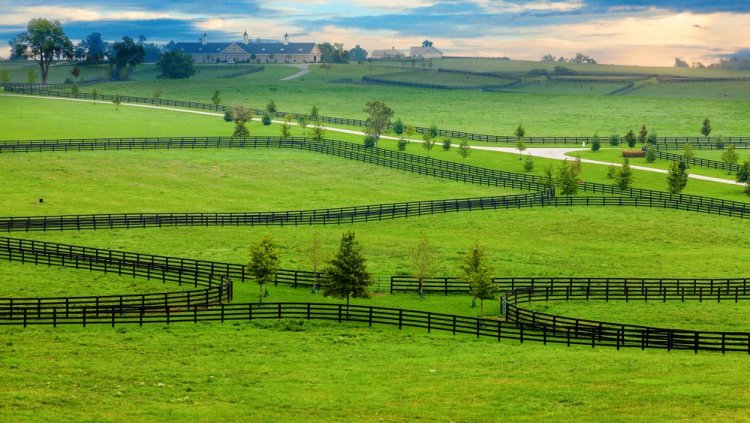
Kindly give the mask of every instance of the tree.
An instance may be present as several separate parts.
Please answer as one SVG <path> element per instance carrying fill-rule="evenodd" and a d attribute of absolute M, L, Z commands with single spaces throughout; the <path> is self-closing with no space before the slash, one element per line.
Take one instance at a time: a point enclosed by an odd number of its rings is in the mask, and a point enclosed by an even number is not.
<path fill-rule="evenodd" d="M 703 122 L 701 130 L 701 134 L 705 137 L 707 142 L 708 137 L 712 131 L 712 128 L 710 120 L 711 119 L 705 118 Z"/>
<path fill-rule="evenodd" d="M 611 134 L 609 140 L 609 144 L 613 146 L 618 146 L 620 143 L 620 135 L 616 134 L 612 133 L 614 134 Z"/>
<path fill-rule="evenodd" d="M 316 121 L 316 122 L 312 129 L 312 137 L 315 142 L 321 142 L 325 139 L 325 135 L 326 131 L 319 121 Z"/>
<path fill-rule="evenodd" d="M 348 58 L 353 61 L 360 63 L 364 62 L 367 58 L 368 52 L 361 48 L 358 43 L 354 48 L 350 49 L 348 53 Z"/>
<path fill-rule="evenodd" d="M 71 70 L 71 74 L 75 80 L 76 79 L 80 76 L 80 69 L 78 66 L 74 66 Z"/>
<path fill-rule="evenodd" d="M 291 135 L 291 127 L 290 123 L 291 119 L 291 116 L 287 114 L 285 117 L 280 129 L 282 139 L 288 139 Z"/>
<path fill-rule="evenodd" d="M 29 21 L 27 25 L 27 30 L 17 35 L 15 39 L 16 43 L 14 49 L 24 57 L 35 61 L 39 64 L 43 84 L 47 83 L 48 74 L 50 65 L 53 59 L 57 57 L 72 58 L 74 54 L 73 44 L 64 32 L 59 21 L 50 22 L 49 20 L 42 18 L 36 18 Z"/>
<path fill-rule="evenodd" d="M 325 42 L 318 45 L 318 49 L 319 48 L 321 52 L 320 58 L 321 63 L 325 63 L 329 64 L 334 63 L 349 63 L 349 52 L 343 49 L 343 43 L 333 43 Z"/>
<path fill-rule="evenodd" d="M 436 143 L 434 139 L 430 134 L 429 132 L 423 134 L 423 140 L 422 147 L 425 149 L 427 153 L 427 157 L 430 157 L 430 153 Z"/>
<path fill-rule="evenodd" d="M 73 96 L 77 98 L 80 91 L 79 87 L 77 84 L 73 83 L 71 86 L 71 94 L 73 94 Z"/>
<path fill-rule="evenodd" d="M 463 276 L 470 285 L 472 297 L 480 300 L 480 317 L 483 317 L 483 301 L 486 299 L 493 299 L 498 288 L 493 284 L 491 274 L 492 270 L 487 263 L 485 250 L 477 241 L 472 249 L 465 254 L 462 261 L 461 268 Z"/>
<path fill-rule="evenodd" d="M 684 162 L 673 161 L 669 168 L 667 177 L 668 191 L 672 194 L 679 194 L 683 190 L 687 183 L 688 178 L 688 174 L 686 171 L 686 166 Z"/>
<path fill-rule="evenodd" d="M 404 133 L 405 127 L 403 122 L 401 118 L 400 118 L 396 120 L 396 121 L 393 125 L 393 132 L 398 135 L 402 135 Z"/>
<path fill-rule="evenodd" d="M 631 187 L 633 180 L 633 173 L 629 162 L 629 158 L 626 157 L 621 168 L 616 171 L 614 175 L 614 180 L 615 184 L 619 189 L 623 191 L 628 189 Z"/>
<path fill-rule="evenodd" d="M 212 103 L 216 106 L 220 105 L 222 100 L 221 99 L 220 94 L 221 94 L 220 90 L 215 90 L 211 98 Z"/>
<path fill-rule="evenodd" d="M 691 167 L 689 165 L 690 161 L 694 158 L 694 153 L 691 144 L 687 143 L 685 143 L 683 148 L 683 152 L 682 154 L 684 163 L 687 168 Z"/>
<path fill-rule="evenodd" d="M 314 274 L 313 291 L 316 292 L 320 281 L 318 272 L 327 258 L 327 254 L 323 248 L 319 232 L 315 231 L 309 246 L 303 253 L 307 259 L 312 271 Z"/>
<path fill-rule="evenodd" d="M 123 36 L 121 42 L 115 42 L 112 47 L 113 54 L 110 58 L 110 67 L 113 68 L 112 77 L 123 80 L 128 78 L 138 64 L 142 63 L 145 57 L 145 53 L 143 45 L 136 44 L 131 37 Z"/>
<path fill-rule="evenodd" d="M 152 97 L 155 99 L 160 99 L 163 93 L 163 92 L 162 88 L 158 87 L 155 87 L 152 93 Z"/>
<path fill-rule="evenodd" d="M 522 152 L 527 149 L 526 148 L 525 143 L 524 143 L 522 138 L 518 138 L 518 139 L 516 142 L 516 148 L 519 152 L 519 160 L 522 160 Z"/>
<path fill-rule="evenodd" d="M 634 130 L 629 130 L 627 134 L 625 135 L 624 139 L 628 146 L 631 148 L 635 147 L 636 143 L 636 137 L 633 131 Z"/>
<path fill-rule="evenodd" d="M 296 115 L 296 120 L 298 124 L 302 129 L 303 133 L 303 136 L 305 136 L 306 128 L 308 125 L 310 121 L 310 119 L 309 115 L 303 114 L 298 114 L 300 115 Z"/>
<path fill-rule="evenodd" d="M 413 137 L 416 132 L 416 128 L 412 125 L 407 125 L 404 130 L 404 135 L 405 135 L 407 139 L 410 139 L 412 137 Z"/>
<path fill-rule="evenodd" d="M 578 187 L 580 170 L 570 161 L 566 159 L 563 161 L 558 169 L 557 177 L 561 195 L 576 195 Z"/>
<path fill-rule="evenodd" d="M 274 113 L 278 110 L 277 109 L 274 99 L 270 99 L 267 104 L 266 107 L 266 111 L 270 113 Z"/>
<path fill-rule="evenodd" d="M 522 124 L 519 123 L 519 124 L 514 133 L 518 141 L 519 140 L 523 140 L 524 137 L 526 132 Z"/>
<path fill-rule="evenodd" d="M 647 143 L 653 145 L 654 145 L 657 143 L 658 139 L 657 133 L 655 130 L 651 130 L 648 135 L 647 139 Z"/>
<path fill-rule="evenodd" d="M 81 41 L 80 45 L 85 53 L 85 59 L 87 63 L 93 63 L 103 61 L 106 55 L 108 47 L 106 42 L 103 41 L 100 33 L 96 32 L 92 32 L 91 34 L 87 35 L 85 39 Z"/>
<path fill-rule="evenodd" d="M 94 88 L 91 93 L 91 96 L 94 107 L 96 105 L 96 101 L 98 96 L 98 91 Z"/>
<path fill-rule="evenodd" d="M 232 108 L 232 119 L 235 124 L 235 128 L 234 130 L 233 137 L 243 138 L 247 138 L 250 134 L 245 124 L 252 119 L 252 112 L 249 108 L 242 106 L 236 106 Z"/>
<path fill-rule="evenodd" d="M 532 172 L 534 168 L 534 163 L 533 156 L 529 155 L 527 155 L 523 165 L 525 173 L 526 172 Z"/>
<path fill-rule="evenodd" d="M 381 134 L 390 124 L 390 120 L 394 113 L 392 109 L 387 106 L 381 101 L 372 101 L 367 103 L 365 108 L 363 111 L 369 115 L 366 121 L 366 133 L 374 137 L 376 142 L 379 140 Z"/>
<path fill-rule="evenodd" d="M 265 285 L 274 281 L 277 272 L 279 268 L 280 259 L 274 239 L 269 236 L 264 236 L 258 243 L 250 246 L 249 250 L 250 260 L 247 267 L 250 275 L 254 278 L 260 289 L 259 302 L 262 303 Z"/>
<path fill-rule="evenodd" d="M 649 145 L 646 149 L 646 155 L 645 155 L 647 163 L 653 163 L 656 159 L 656 147 L 653 145 Z"/>
<path fill-rule="evenodd" d="M 686 61 L 679 58 L 675 58 L 674 68 L 689 68 L 689 64 Z"/>
<path fill-rule="evenodd" d="M 319 111 L 318 107 L 314 105 L 312 108 L 310 113 L 309 116 L 312 122 L 317 122 L 319 118 Z"/>
<path fill-rule="evenodd" d="M 595 152 L 599 151 L 601 147 L 601 140 L 597 133 L 592 137 L 591 144 L 591 149 L 594 153 Z"/>
<path fill-rule="evenodd" d="M 542 177 L 541 182 L 547 190 L 553 190 L 555 186 L 554 170 L 552 164 L 547 164 L 544 168 Z"/>
<path fill-rule="evenodd" d="M 452 145 L 452 139 L 448 137 L 444 137 L 442 141 L 442 147 L 443 151 L 449 151 Z"/>
<path fill-rule="evenodd" d="M 738 162 L 738 156 L 735 150 L 735 144 L 729 144 L 722 154 L 722 161 L 729 165 L 729 170 L 728 174 L 731 174 L 731 167 Z"/>
<path fill-rule="evenodd" d="M 270 115 L 266 112 L 267 113 L 264 113 L 262 118 L 261 121 L 264 126 L 269 126 L 272 124 L 272 120 Z"/>
<path fill-rule="evenodd" d="M 642 125 L 638 135 L 638 140 L 641 144 L 645 144 L 647 139 L 648 133 L 648 131 L 645 125 Z"/>
<path fill-rule="evenodd" d="M 178 79 L 186 79 L 195 74 L 194 64 L 194 60 L 192 55 L 182 53 L 181 51 L 175 50 L 164 54 L 159 58 L 156 65 L 160 72 L 159 78 Z"/>
<path fill-rule="evenodd" d="M 415 248 L 412 253 L 411 257 L 415 275 L 418 279 L 419 292 L 420 298 L 423 294 L 423 285 L 424 279 L 432 274 L 434 268 L 435 254 L 432 245 L 426 237 L 423 231 Z"/>
<path fill-rule="evenodd" d="M 462 159 L 462 168 L 463 166 L 466 158 L 470 155 L 472 151 L 472 147 L 469 145 L 468 140 L 465 136 L 460 142 L 457 151 L 459 155 Z"/>
<path fill-rule="evenodd" d="M 750 195 L 750 158 L 740 165 L 736 174 L 736 178 L 737 182 L 744 183 L 745 185 L 745 193 Z"/>
<path fill-rule="evenodd" d="M 324 287 L 324 295 L 342 299 L 346 297 L 347 311 L 349 306 L 350 298 L 369 298 L 368 288 L 373 282 L 371 274 L 366 270 L 366 259 L 362 253 L 362 248 L 355 238 L 355 232 L 349 231 L 343 234 L 338 251 L 325 269 L 328 281 Z"/>
<path fill-rule="evenodd" d="M 422 43 L 422 47 L 428 48 L 426 47 L 431 47 L 433 46 L 433 42 L 429 40 L 424 40 Z"/>
<path fill-rule="evenodd" d="M 119 111 L 119 106 L 121 103 L 121 98 L 119 94 L 115 94 L 112 98 L 112 102 L 115 106 L 117 111 L 118 109 Z"/>
<path fill-rule="evenodd" d="M 0 72 L 0 82 L 3 82 L 1 83 L 5 84 L 10 82 L 10 76 L 7 70 L 3 70 L 1 74 Z"/>

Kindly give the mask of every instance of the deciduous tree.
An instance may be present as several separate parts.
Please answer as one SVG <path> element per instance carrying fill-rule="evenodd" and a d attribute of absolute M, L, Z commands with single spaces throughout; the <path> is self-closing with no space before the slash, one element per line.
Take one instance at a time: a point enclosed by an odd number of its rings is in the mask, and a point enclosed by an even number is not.
<path fill-rule="evenodd" d="M 435 253 L 432 245 L 427 238 L 424 232 L 422 232 L 417 244 L 412 252 L 411 258 L 415 275 L 418 279 L 418 284 L 420 297 L 422 296 L 424 279 L 432 275 L 434 269 Z"/>
<path fill-rule="evenodd" d="M 472 147 L 469 145 L 467 137 L 464 137 L 459 144 L 457 151 L 459 155 L 462 159 L 462 168 L 465 163 L 465 159 L 470 155 L 472 151 Z"/>
<path fill-rule="evenodd" d="M 376 144 L 379 139 L 381 134 L 390 124 L 390 120 L 394 113 L 392 109 L 386 105 L 381 101 L 372 101 L 367 103 L 365 108 L 363 111 L 369 115 L 366 121 L 366 132 L 375 138 Z"/>
<path fill-rule="evenodd" d="M 625 157 L 624 160 L 623 165 L 615 172 L 614 177 L 614 182 L 617 187 L 621 190 L 626 190 L 630 188 L 632 184 L 633 180 L 633 173 L 629 162 L 629 158 Z"/>
<path fill-rule="evenodd" d="M 252 119 L 252 111 L 248 108 L 244 106 L 236 106 L 232 108 L 232 119 L 235 124 L 235 128 L 233 133 L 233 137 L 243 138 L 247 138 L 250 134 L 248 129 L 245 124 Z"/>
<path fill-rule="evenodd" d="M 178 50 L 176 50 L 162 54 L 155 65 L 159 69 L 160 73 L 159 77 L 171 79 L 186 79 L 195 74 L 193 55 L 185 54 Z"/>
<path fill-rule="evenodd" d="M 686 171 L 686 166 L 684 162 L 673 161 L 669 168 L 667 177 L 668 191 L 672 194 L 679 194 L 683 190 L 687 183 L 688 178 L 688 174 Z"/>
<path fill-rule="evenodd" d="M 566 159 L 561 163 L 557 173 L 557 179 L 561 195 L 573 195 L 577 194 L 578 184 L 580 181 L 579 176 L 580 172 L 571 161 Z"/>
<path fill-rule="evenodd" d="M 110 67 L 114 68 L 111 73 L 112 77 L 120 79 L 127 79 L 138 64 L 142 63 L 145 57 L 145 51 L 143 45 L 135 43 L 131 37 L 123 36 L 121 42 L 115 42 L 112 46 L 112 50 L 113 54 L 110 58 Z"/>
<path fill-rule="evenodd" d="M 472 249 L 465 253 L 462 260 L 461 269 L 463 276 L 470 285 L 472 297 L 480 300 L 480 317 L 483 317 L 483 301 L 487 299 L 494 299 L 497 288 L 492 281 L 492 268 L 487 264 L 486 253 L 482 245 L 477 241 Z"/>
<path fill-rule="evenodd" d="M 731 174 L 731 166 L 736 164 L 738 161 L 738 156 L 736 152 L 734 144 L 729 144 L 722 154 L 722 160 L 729 165 L 729 170 L 728 174 Z"/>
<path fill-rule="evenodd" d="M 47 83 L 49 68 L 53 59 L 58 58 L 64 58 L 69 59 L 73 57 L 74 51 L 74 46 L 63 30 L 60 22 L 56 21 L 52 22 L 43 18 L 36 18 L 30 20 L 27 25 L 27 30 L 21 33 L 16 36 L 14 50 L 26 58 L 36 61 L 39 65 L 43 84 Z"/>
<path fill-rule="evenodd" d="M 709 118 L 705 118 L 703 122 L 701 130 L 701 133 L 705 138 L 707 142 L 708 137 L 712 131 L 712 128 L 711 123 Z"/>
<path fill-rule="evenodd" d="M 276 243 L 270 236 L 264 236 L 258 243 L 251 245 L 249 250 L 250 260 L 248 266 L 248 273 L 253 276 L 260 289 L 259 302 L 262 303 L 265 285 L 274 281 L 277 272 L 279 268 L 280 259 Z"/>

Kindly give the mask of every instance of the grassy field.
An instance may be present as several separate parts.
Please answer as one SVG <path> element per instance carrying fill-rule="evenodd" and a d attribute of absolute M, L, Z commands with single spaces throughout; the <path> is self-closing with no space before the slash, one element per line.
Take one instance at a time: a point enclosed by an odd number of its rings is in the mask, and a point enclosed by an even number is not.
<path fill-rule="evenodd" d="M 231 421 L 370 421 L 683 421 L 749 421 L 746 375 L 750 368 L 745 356 L 704 353 L 602 349 L 502 342 L 414 330 L 302 321 L 258 321 L 220 324 L 44 328 L 0 327 L 0 421 Z M 750 229 L 744 220 L 672 210 L 596 207 L 484 211 L 327 227 L 177 228 L 15 234 L 11 236 L 146 253 L 245 263 L 248 244 L 269 233 L 281 243 L 282 268 L 310 268 L 303 254 L 317 232 L 329 252 L 336 246 L 343 230 L 355 230 L 375 276 L 412 273 L 409 255 L 422 232 L 433 242 L 438 258 L 435 274 L 457 275 L 461 252 L 480 239 L 498 276 L 743 277 L 750 257 Z M 205 150 L 1 155 L 2 215 L 18 215 L 39 211 L 37 191 L 54 192 L 43 213 L 152 209 L 292 209 L 503 192 L 495 189 L 441 181 L 311 153 L 273 150 Z M 494 94 L 464 98 L 431 91 L 366 90 L 344 97 L 341 86 L 324 82 L 338 73 L 361 71 L 357 66 L 335 66 L 329 72 L 317 69 L 303 79 L 281 84 L 277 78 L 294 71 L 280 66 L 234 80 L 151 81 L 108 85 L 150 94 L 154 87 L 163 87 L 166 97 L 207 100 L 220 85 L 228 102 L 244 98 L 259 106 L 274 97 L 282 110 L 306 111 L 316 103 L 324 114 L 359 115 L 365 101 L 377 93 L 415 106 L 415 115 L 439 120 L 447 112 L 468 129 L 500 127 L 493 116 L 521 111 L 561 133 L 581 134 L 581 121 L 607 126 L 656 110 L 674 123 L 694 122 L 697 132 L 705 110 L 741 117 L 747 103 L 657 99 L 638 102 L 610 97 Z M 229 135 L 232 127 L 219 117 L 100 104 L 0 97 L 0 135 L 5 139 L 108 136 Z M 536 304 L 536 309 L 607 320 L 692 328 L 743 330 L 749 308 L 744 304 L 630 302 L 626 305 L 577 302 Z M 158 282 L 2 262 L 0 296 L 162 291 L 166 287 Z M 380 295 L 358 303 L 476 315 L 467 296 Z M 521 163 L 516 155 L 474 150 L 467 164 L 521 172 Z M 748 201 L 739 188 L 692 180 L 685 192 Z M 333 301 L 309 290 L 270 286 L 270 301 Z M 663 175 L 636 172 L 636 186 L 655 189 L 666 185 Z M 605 166 L 583 164 L 584 179 L 607 183 Z M 258 286 L 237 283 L 235 301 L 254 301 Z M 279 127 L 252 123 L 251 133 L 277 135 Z M 536 115 L 541 104 L 552 100 L 559 109 L 549 115 Z M 435 150 L 431 157 L 459 161 L 456 152 Z M 534 174 L 540 174 L 545 164 L 559 162 L 537 159 Z M 425 151 L 412 143 L 407 152 L 423 155 Z M 361 142 L 361 136 L 335 135 L 341 139 Z M 394 142 L 380 141 L 383 148 L 395 148 Z M 497 314 L 497 302 L 485 307 Z M 666 126 L 659 125 L 660 135 L 668 135 Z"/>
<path fill-rule="evenodd" d="M 711 118 L 717 134 L 730 135 L 744 135 L 749 129 L 744 118 L 750 111 L 750 102 L 744 100 L 672 98 L 591 95 L 600 94 L 604 87 L 565 84 L 565 93 L 529 95 L 525 93 L 447 91 L 373 85 L 336 84 L 330 81 L 345 78 L 357 78 L 367 74 L 392 72 L 392 69 L 366 65 L 335 65 L 329 70 L 313 66 L 311 73 L 301 78 L 289 81 L 279 81 L 283 77 L 292 74 L 297 69 L 281 66 L 269 66 L 262 72 L 231 79 L 192 79 L 188 81 L 152 80 L 98 85 L 97 90 L 102 93 L 115 93 L 151 97 L 155 89 L 162 89 L 162 98 L 175 98 L 209 103 L 214 90 L 221 90 L 224 104 L 245 104 L 262 108 L 271 98 L 277 103 L 279 110 L 306 113 L 314 106 L 318 106 L 322 115 L 364 118 L 363 105 L 372 100 L 382 100 L 395 110 L 396 116 L 408 123 L 420 126 L 435 124 L 445 128 L 509 136 L 520 121 L 527 128 L 527 136 L 565 135 L 574 136 L 625 130 L 642 124 L 658 128 L 661 136 L 699 135 L 700 125 L 706 116 Z"/>

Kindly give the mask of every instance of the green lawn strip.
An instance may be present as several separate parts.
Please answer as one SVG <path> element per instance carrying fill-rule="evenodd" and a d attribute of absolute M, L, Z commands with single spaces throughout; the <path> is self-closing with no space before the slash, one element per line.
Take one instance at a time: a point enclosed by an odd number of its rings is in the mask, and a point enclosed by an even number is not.
<path fill-rule="evenodd" d="M 281 268 L 303 270 L 312 268 L 304 254 L 316 232 L 329 253 L 336 248 L 344 231 L 354 230 L 363 246 L 370 271 L 379 276 L 413 274 L 410 255 L 423 231 L 434 245 L 436 252 L 435 275 L 458 276 L 461 253 L 468 250 L 477 239 L 485 246 L 496 276 L 630 277 L 744 277 L 747 272 L 743 265 L 750 257 L 745 241 L 749 235 L 743 220 L 683 211 L 625 207 L 575 207 L 571 208 L 542 208 L 454 213 L 341 226 L 172 228 L 43 233 L 12 233 L 15 237 L 145 253 L 240 263 L 248 262 L 248 245 L 267 234 L 277 239 L 281 249 Z"/>
<path fill-rule="evenodd" d="M 682 303 L 679 299 L 663 302 L 657 298 L 647 301 L 607 301 L 555 301 L 527 304 L 521 307 L 545 313 L 594 320 L 667 328 L 707 331 L 726 331 L 749 332 L 750 328 L 747 318 L 750 313 L 750 303 L 744 299 L 736 303 L 732 298 L 726 298 L 717 303 L 715 296 L 712 300 L 704 299 L 703 303 L 693 299 Z"/>
<path fill-rule="evenodd" d="M 689 136 L 705 116 L 710 116 L 714 126 L 726 135 L 743 134 L 746 130 L 742 123 L 750 108 L 750 102 L 743 100 L 718 100 L 591 95 L 591 89 L 575 94 L 540 94 L 433 90 L 392 86 L 330 83 L 335 80 L 365 73 L 356 65 L 336 65 L 329 71 L 313 65 L 309 74 L 291 81 L 280 81 L 281 77 L 297 69 L 267 66 L 265 71 L 230 79 L 159 80 L 122 82 L 96 85 L 97 91 L 103 93 L 151 97 L 157 88 L 162 90 L 162 98 L 185 100 L 209 103 L 213 92 L 218 89 L 222 92 L 223 105 L 244 104 L 262 109 L 269 99 L 273 99 L 281 111 L 307 113 L 316 105 L 322 115 L 362 119 L 366 117 L 362 110 L 368 101 L 381 100 L 395 110 L 395 118 L 401 117 L 406 123 L 425 127 L 435 124 L 446 128 L 487 134 L 510 135 L 520 121 L 527 128 L 527 136 L 578 136 L 582 134 L 607 133 L 614 128 L 619 132 L 644 124 L 658 129 L 661 136 Z M 85 87 L 81 92 L 89 92 L 93 87 Z M 580 122 L 588 122 L 583 129 Z"/>
<path fill-rule="evenodd" d="M 74 296 L 85 296 L 152 293 L 170 292 L 197 289 L 192 286 L 168 283 L 129 276 L 120 276 L 111 273 L 91 272 L 86 269 L 77 270 L 72 268 L 50 267 L 43 265 L 34 265 L 32 257 L 32 263 L 4 262 L 0 265 L 0 297 L 5 298 L 67 297 Z"/>
<path fill-rule="evenodd" d="M 705 420 L 742 421 L 748 414 L 748 394 L 745 375 L 750 369 L 745 356 L 708 353 L 597 349 L 580 346 L 571 347 L 491 340 L 412 329 L 401 331 L 393 328 L 318 322 L 268 322 L 145 326 L 33 328 L 2 328 L 3 353 L 0 359 L 0 393 L 4 397 L 3 415 L 10 420 L 39 421 L 122 421 L 145 420 L 198 421 L 218 420 L 291 421 L 363 421 L 404 421 L 417 419 L 435 421 L 490 421 L 501 417 L 515 421 L 603 421 Z"/>

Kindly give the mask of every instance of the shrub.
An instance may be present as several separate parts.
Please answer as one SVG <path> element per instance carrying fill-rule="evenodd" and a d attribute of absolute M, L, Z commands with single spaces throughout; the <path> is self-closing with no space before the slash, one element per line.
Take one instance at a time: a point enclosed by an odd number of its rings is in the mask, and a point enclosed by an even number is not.
<path fill-rule="evenodd" d="M 624 138 L 626 143 L 627 143 L 628 147 L 633 148 L 636 144 L 637 138 L 635 134 L 632 130 L 629 130 L 627 134 L 626 134 Z"/>
<path fill-rule="evenodd" d="M 405 126 L 403 122 L 400 118 L 394 123 L 393 128 L 393 130 L 395 134 L 400 135 L 404 133 L 405 127 Z"/>
<path fill-rule="evenodd" d="M 430 134 L 431 138 L 435 138 L 438 136 L 439 132 L 437 125 L 433 124 L 432 124 L 429 129 L 429 136 Z"/>
<path fill-rule="evenodd" d="M 532 156 L 531 155 L 527 155 L 525 160 L 523 166 L 525 172 L 532 172 L 534 168 L 534 161 Z"/>
<path fill-rule="evenodd" d="M 652 145 L 657 143 L 658 137 L 656 131 L 654 131 L 652 130 L 648 135 L 647 142 Z"/>
<path fill-rule="evenodd" d="M 269 100 L 266 106 L 266 111 L 270 113 L 275 113 L 277 110 L 277 108 L 274 100 L 270 99 L 272 100 Z"/>
<path fill-rule="evenodd" d="M 451 138 L 445 137 L 442 141 L 442 149 L 445 151 L 449 151 L 451 147 L 452 142 Z"/>
<path fill-rule="evenodd" d="M 591 141 L 591 149 L 594 153 L 595 152 L 599 151 L 601 147 L 601 141 L 599 136 L 598 135 L 594 135 Z"/>
<path fill-rule="evenodd" d="M 652 145 L 648 147 L 647 148 L 645 154 L 646 159 L 648 163 L 653 163 L 656 159 L 656 148 Z"/>
<path fill-rule="evenodd" d="M 263 115 L 262 120 L 262 124 L 266 126 L 267 126 L 271 125 L 272 121 L 270 115 L 267 113 Z"/>
<path fill-rule="evenodd" d="M 614 146 L 618 146 L 620 143 L 621 138 L 620 137 L 618 134 L 612 134 L 609 139 L 609 141 L 610 145 Z"/>
<path fill-rule="evenodd" d="M 625 158 L 637 158 L 644 157 L 646 156 L 646 152 L 642 150 L 623 150 L 621 155 Z"/>
<path fill-rule="evenodd" d="M 367 148 L 372 148 L 374 147 L 376 142 L 376 138 L 375 137 L 371 135 L 367 135 L 364 139 L 364 147 Z"/>
<path fill-rule="evenodd" d="M 400 139 L 398 142 L 398 150 L 401 151 L 405 151 L 408 143 L 408 141 L 404 139 Z"/>
<path fill-rule="evenodd" d="M 609 165 L 608 170 L 606 177 L 609 179 L 614 179 L 615 176 L 618 170 L 616 166 L 610 166 Z"/>
<path fill-rule="evenodd" d="M 231 122 L 233 119 L 231 111 L 227 110 L 224 113 L 224 118 L 223 116 L 224 121 L 229 122 Z"/>

